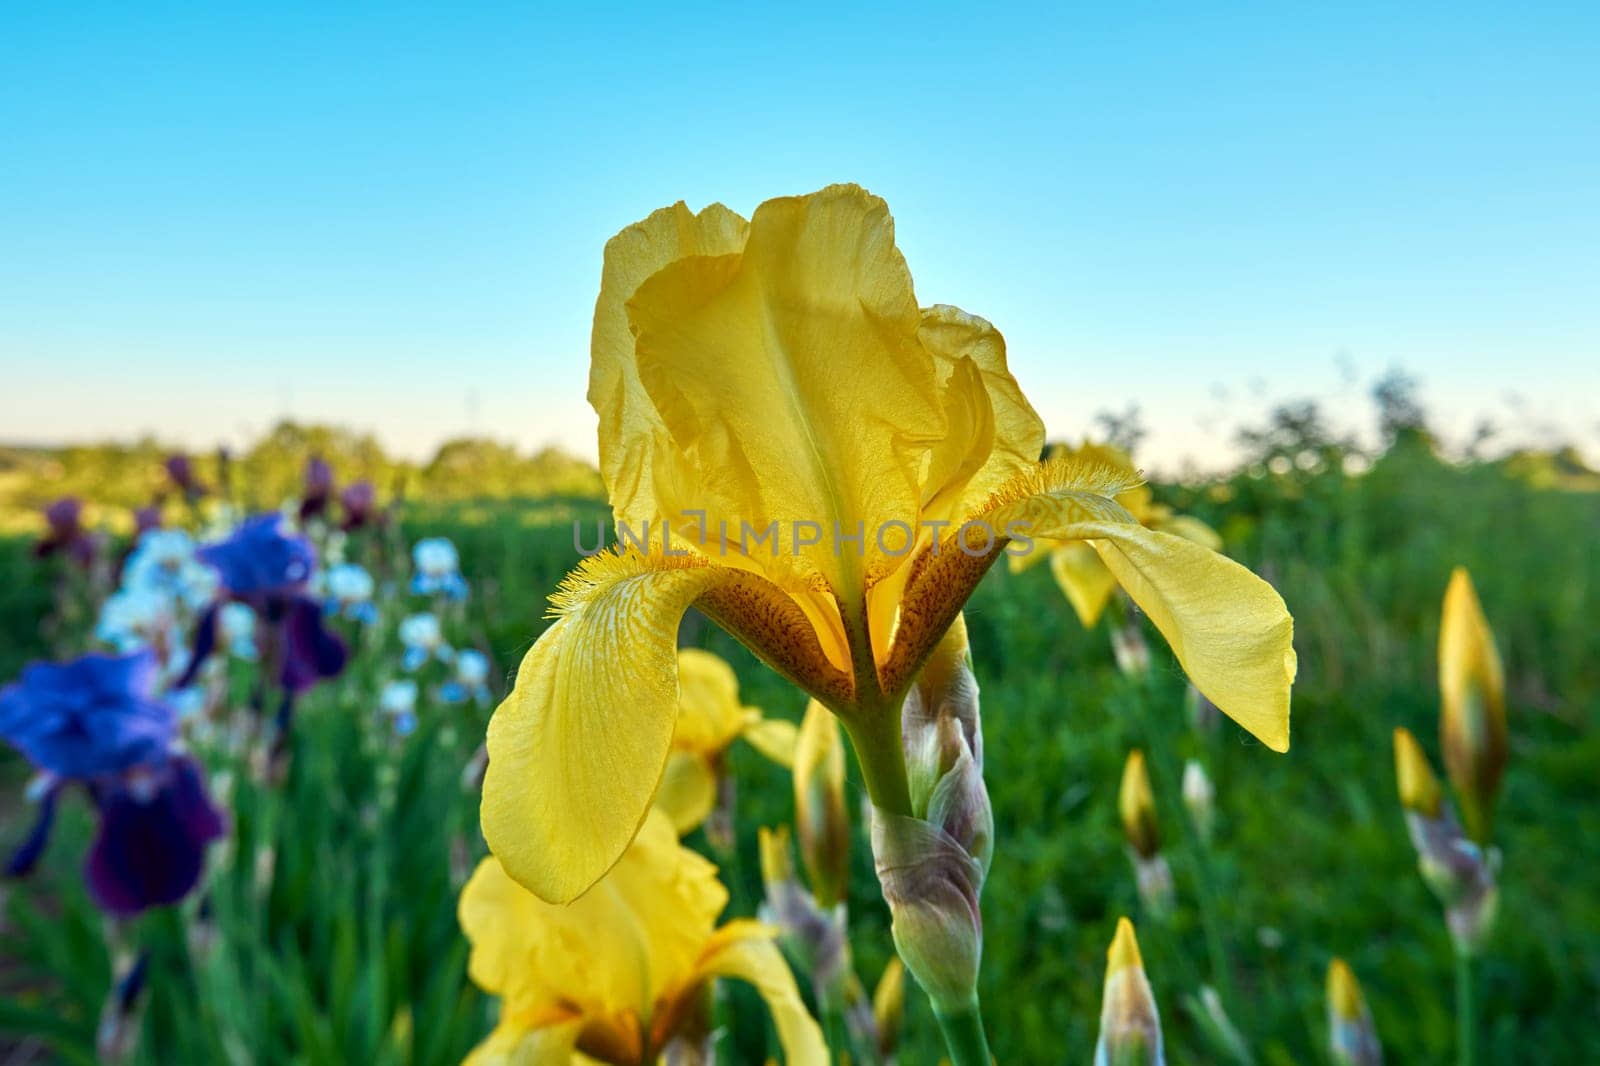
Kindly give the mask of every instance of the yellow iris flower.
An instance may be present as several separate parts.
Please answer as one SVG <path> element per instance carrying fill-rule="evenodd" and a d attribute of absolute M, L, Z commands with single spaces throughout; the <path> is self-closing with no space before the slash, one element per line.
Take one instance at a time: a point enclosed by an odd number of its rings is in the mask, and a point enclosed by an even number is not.
<path fill-rule="evenodd" d="M 498 1026 L 467 1058 L 468 1066 L 560 1066 L 592 1060 L 623 1066 L 654 1062 L 675 1041 L 694 1049 L 709 1033 L 706 1014 L 710 984 L 720 976 L 749 981 L 767 1001 L 789 1063 L 822 1066 L 829 1061 L 820 1028 L 807 1012 L 794 979 L 766 924 L 743 919 L 714 927 L 728 897 L 711 863 L 680 845 L 665 814 L 651 814 L 621 859 L 589 893 L 567 905 L 545 903 L 512 880 L 493 856 L 483 859 L 461 895 L 458 918 L 471 944 L 469 975 L 481 988 L 502 998 Z"/>
<path fill-rule="evenodd" d="M 900 700 L 973 589 L 1000 553 L 1033 537 L 1086 542 L 1166 637 L 1199 689 L 1272 749 L 1287 749 L 1292 622 L 1278 594 L 1248 571 L 1193 541 L 1144 526 L 1114 496 L 1130 487 L 1125 472 L 1073 458 L 1039 463 L 1044 427 L 1007 369 L 1002 338 L 990 323 L 949 306 L 919 307 L 886 204 L 856 186 L 833 186 L 814 194 L 767 201 L 747 221 L 718 204 L 695 215 L 681 203 L 654 213 L 608 242 L 594 324 L 589 398 L 599 414 L 599 460 L 619 529 L 649 542 L 585 559 L 552 599 L 555 621 L 533 646 L 490 725 L 481 823 L 490 846 L 512 877 L 548 901 L 575 899 L 616 863 L 638 831 L 670 757 L 678 700 L 675 636 L 682 613 L 694 605 L 839 717 L 859 755 L 866 785 L 878 807 L 908 814 L 899 732 Z M 968 518 L 984 523 L 952 535 Z"/>
<path fill-rule="evenodd" d="M 795 763 L 796 729 L 793 723 L 764 717 L 760 709 L 743 705 L 739 700 L 738 681 L 732 667 L 718 656 L 699 649 L 683 649 L 678 654 L 678 713 L 670 753 L 654 803 L 668 814 L 681 836 L 691 831 L 704 821 L 716 802 L 726 753 L 736 740 L 743 739 L 763 755 L 788 769 Z"/>
<path fill-rule="evenodd" d="M 1174 513 L 1170 507 L 1155 502 L 1150 487 L 1144 483 L 1126 453 L 1111 445 L 1084 441 L 1077 449 L 1058 444 L 1050 449 L 1050 458 L 1070 458 L 1120 472 L 1132 486 L 1115 495 L 1116 502 L 1145 527 L 1181 537 L 1212 551 L 1221 551 L 1222 540 L 1208 525 L 1193 517 Z M 1037 544 L 1038 550 L 1025 555 L 1011 555 L 1008 562 L 1012 573 L 1022 572 L 1038 561 L 1047 557 L 1052 575 L 1084 627 L 1093 628 L 1118 586 L 1118 579 L 1104 563 L 1093 546 L 1082 541 Z"/>

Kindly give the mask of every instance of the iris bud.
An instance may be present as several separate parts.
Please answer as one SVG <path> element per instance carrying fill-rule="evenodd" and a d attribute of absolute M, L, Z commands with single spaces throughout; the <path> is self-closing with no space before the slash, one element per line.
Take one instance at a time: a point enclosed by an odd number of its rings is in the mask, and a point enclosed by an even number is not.
<path fill-rule="evenodd" d="M 1135 748 L 1127 758 L 1119 792 L 1119 812 L 1125 837 L 1135 869 L 1137 886 L 1142 902 L 1153 915 L 1160 916 L 1170 911 L 1174 896 L 1173 880 L 1169 865 L 1160 850 L 1160 836 L 1156 819 L 1154 799 L 1143 752 Z"/>
<path fill-rule="evenodd" d="M 1488 844 L 1492 810 L 1508 758 L 1503 669 L 1490 630 L 1466 569 L 1458 567 L 1452 574 L 1443 605 L 1438 656 L 1441 700 L 1440 738 L 1445 766 L 1461 806 L 1469 836 L 1481 846 Z"/>
<path fill-rule="evenodd" d="M 982 774 L 982 742 L 977 683 L 967 662 L 965 626 L 958 618 L 905 699 L 902 715 L 902 737 L 912 811 L 910 816 L 873 810 L 872 849 L 883 894 L 891 909 L 893 937 L 902 959 L 940 1012 L 964 1010 L 973 997 L 983 941 L 979 899 L 993 849 L 993 815 Z"/>
<path fill-rule="evenodd" d="M 849 862 L 849 819 L 845 796 L 845 752 L 837 718 L 815 699 L 808 706 L 796 740 L 793 771 L 797 827 L 801 857 L 818 904 L 826 910 L 847 898 Z"/>
<path fill-rule="evenodd" d="M 1182 792 L 1183 800 L 1197 831 L 1203 840 L 1209 841 L 1213 832 L 1215 812 L 1214 801 L 1215 790 L 1202 765 L 1196 760 L 1191 759 L 1186 763 L 1182 780 Z"/>
<path fill-rule="evenodd" d="M 1492 931 L 1498 904 L 1495 859 L 1466 836 L 1442 794 L 1439 783 L 1414 737 L 1404 728 L 1394 731 L 1397 778 L 1408 831 L 1418 856 L 1419 869 L 1425 882 L 1444 907 L 1452 938 L 1459 953 L 1475 955 Z"/>
<path fill-rule="evenodd" d="M 1328 970 L 1326 985 L 1327 1004 L 1330 1030 L 1330 1052 L 1338 1066 L 1381 1066 L 1382 1056 L 1373 1021 L 1355 976 L 1343 959 L 1333 958 Z"/>
<path fill-rule="evenodd" d="M 1161 1066 L 1165 1062 L 1159 1014 L 1143 965 L 1132 923 L 1125 916 L 1119 920 L 1116 933 L 1109 950 L 1103 993 L 1100 1029 L 1094 1060 L 1095 1066 Z"/>

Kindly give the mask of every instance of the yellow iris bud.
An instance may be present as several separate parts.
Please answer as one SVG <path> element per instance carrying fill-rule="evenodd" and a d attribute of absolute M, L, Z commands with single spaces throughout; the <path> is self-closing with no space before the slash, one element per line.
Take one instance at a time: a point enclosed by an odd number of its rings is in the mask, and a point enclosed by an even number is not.
<path fill-rule="evenodd" d="M 809 705 L 801 725 L 795 749 L 793 778 L 800 853 L 815 897 L 822 908 L 829 909 L 846 898 L 848 889 L 850 824 L 845 795 L 845 757 L 839 722 L 822 704 L 814 700 Z"/>
<path fill-rule="evenodd" d="M 1119 811 L 1127 843 L 1141 858 L 1150 859 L 1160 851 L 1160 838 L 1156 818 L 1154 798 L 1142 750 L 1134 749 L 1129 753 L 1125 765 L 1119 793 Z"/>
<path fill-rule="evenodd" d="M 1342 958 L 1333 958 L 1327 971 L 1326 992 L 1330 1032 L 1330 1051 L 1335 1062 L 1342 1066 L 1380 1066 L 1382 1057 L 1374 1026 L 1358 982 L 1350 968 Z"/>
<path fill-rule="evenodd" d="M 1442 800 L 1440 785 L 1425 754 L 1410 731 L 1402 727 L 1394 730 L 1394 745 L 1396 776 L 1401 802 L 1406 809 L 1429 818 L 1438 818 Z"/>
<path fill-rule="evenodd" d="M 1445 766 L 1458 798 L 1469 835 L 1481 845 L 1488 841 L 1493 804 L 1508 760 L 1508 746 L 1503 669 L 1490 630 L 1467 571 L 1458 567 L 1452 574 L 1444 600 L 1438 654 L 1441 701 L 1440 738 Z"/>
<path fill-rule="evenodd" d="M 1099 1037 L 1094 1061 L 1098 1064 L 1158 1064 L 1164 1061 L 1163 1045 L 1159 1014 L 1143 965 L 1132 923 L 1124 916 L 1119 922 L 1108 956 L 1104 987 Z"/>

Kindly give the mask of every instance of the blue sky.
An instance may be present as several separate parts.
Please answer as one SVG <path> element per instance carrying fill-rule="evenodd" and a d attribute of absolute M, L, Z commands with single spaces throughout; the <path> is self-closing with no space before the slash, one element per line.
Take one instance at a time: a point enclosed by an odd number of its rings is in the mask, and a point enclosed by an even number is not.
<path fill-rule="evenodd" d="M 1600 8 L 1502 13 L 1461 6 L 1290 14 L 1125 5 L 976 16 L 955 8 L 741 10 L 694 5 L 647 16 L 518 7 L 281 6 L 250 12 L 45 5 L 0 16 L 0 440 L 53 441 L 151 433 L 192 446 L 245 439 L 283 415 L 369 427 L 394 449 L 415 454 L 464 431 L 593 453 L 594 418 L 583 400 L 590 318 L 605 238 L 663 203 L 723 201 L 746 214 L 763 198 L 854 179 L 888 199 L 923 303 L 951 302 L 991 319 L 1007 334 L 1013 369 L 1057 437 L 1083 433 L 1097 411 L 1140 403 L 1151 433 L 1144 461 L 1158 468 L 1220 459 L 1233 426 L 1277 400 L 1316 395 L 1348 419 L 1365 419 L 1364 387 L 1391 365 L 1412 371 L 1444 430 L 1461 438 L 1481 416 L 1600 446 Z"/>

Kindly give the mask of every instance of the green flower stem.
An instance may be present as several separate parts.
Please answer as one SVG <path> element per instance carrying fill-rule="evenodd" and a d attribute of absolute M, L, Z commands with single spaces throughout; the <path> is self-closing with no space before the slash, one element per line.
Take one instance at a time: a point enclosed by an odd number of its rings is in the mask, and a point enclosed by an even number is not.
<path fill-rule="evenodd" d="M 1474 997 L 1472 959 L 1469 953 L 1458 948 L 1455 953 L 1455 976 L 1458 1053 L 1457 1060 L 1460 1066 L 1473 1066 L 1476 1060 L 1476 1021 L 1474 1011 Z"/>
<path fill-rule="evenodd" d="M 830 1061 L 837 1062 L 848 1061 L 851 1046 L 848 1038 L 840 1005 L 835 997 L 824 997 L 819 1004 L 825 1037 L 829 1052 Z"/>
<path fill-rule="evenodd" d="M 967 1003 L 953 1009 L 942 1009 L 935 1004 L 934 1012 L 949 1052 L 952 1066 L 991 1066 L 992 1060 L 980 1014 L 977 996 L 976 991 Z"/>
<path fill-rule="evenodd" d="M 887 813 L 909 816 L 913 815 L 903 751 L 898 708 L 892 714 L 886 709 L 875 708 L 839 716 L 856 754 L 868 795 L 874 805 Z"/>
<path fill-rule="evenodd" d="M 869 797 L 877 808 L 889 813 L 913 816 L 902 744 L 900 717 L 896 705 L 859 709 L 841 719 L 854 747 Z M 975 989 L 968 1001 L 949 1010 L 935 1003 L 934 1010 L 947 1046 L 952 1066 L 990 1066 L 991 1060 Z"/>

